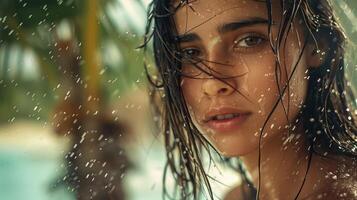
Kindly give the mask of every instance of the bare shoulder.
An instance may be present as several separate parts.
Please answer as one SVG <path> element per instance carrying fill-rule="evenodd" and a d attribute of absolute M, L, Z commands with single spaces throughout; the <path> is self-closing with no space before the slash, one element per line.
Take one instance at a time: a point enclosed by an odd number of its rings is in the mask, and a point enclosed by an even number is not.
<path fill-rule="evenodd" d="M 249 185 L 243 184 L 241 185 L 239 185 L 233 188 L 225 195 L 224 200 L 240 200 L 255 199 L 255 192 L 253 188 L 248 186 Z"/>
<path fill-rule="evenodd" d="M 242 186 L 240 185 L 238 186 L 237 186 L 232 189 L 225 195 L 224 200 L 236 200 L 243 199 L 242 194 Z"/>
<path fill-rule="evenodd" d="M 303 198 L 303 200 L 322 200 L 320 199 L 327 200 L 357 200 L 357 187 L 356 180 L 353 180 L 353 182 L 348 181 L 344 182 L 341 184 L 335 184 L 330 187 L 327 187 L 320 191 L 315 192 L 307 197 Z"/>
<path fill-rule="evenodd" d="M 346 199 L 350 200 L 355 199 L 357 200 L 357 172 L 356 168 L 357 166 L 357 162 L 355 159 L 353 162 L 349 162 L 343 166 L 339 170 L 334 177 L 331 177 L 336 180 L 335 182 L 328 187 L 330 195 L 336 197 L 335 199 Z"/>
<path fill-rule="evenodd" d="M 357 158 L 350 158 L 348 159 L 344 159 L 339 163 L 338 168 L 334 176 L 335 177 L 331 177 L 336 181 L 327 188 L 331 191 L 329 195 L 334 195 L 339 199 L 357 199 L 357 169 L 356 171 L 357 163 Z"/>
<path fill-rule="evenodd" d="M 335 164 L 336 168 L 333 170 L 326 172 L 324 179 L 326 179 L 327 184 L 324 184 L 324 187 L 318 191 L 312 192 L 314 193 L 310 195 L 306 198 L 302 198 L 305 200 L 313 200 L 317 199 L 332 200 L 357 200 L 357 169 L 356 171 L 357 163 L 357 159 L 353 158 L 349 159 L 337 159 Z"/>

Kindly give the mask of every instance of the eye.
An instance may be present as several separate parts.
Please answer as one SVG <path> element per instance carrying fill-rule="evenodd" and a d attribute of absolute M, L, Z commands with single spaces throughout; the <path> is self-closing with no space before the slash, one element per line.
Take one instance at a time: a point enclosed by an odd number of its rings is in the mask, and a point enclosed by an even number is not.
<path fill-rule="evenodd" d="M 202 70 L 198 69 L 196 65 L 201 62 L 202 53 L 200 49 L 191 47 L 189 48 L 183 48 L 180 52 L 182 65 L 181 72 L 183 76 L 188 77 L 197 77 L 202 74 Z"/>
<path fill-rule="evenodd" d="M 266 39 L 262 36 L 261 36 L 254 34 L 251 34 L 241 37 L 234 41 L 235 45 L 234 44 L 234 48 L 251 48 L 259 45 L 266 41 Z"/>
<path fill-rule="evenodd" d="M 192 62 L 198 59 L 199 56 L 201 56 L 201 51 L 199 49 L 193 48 L 186 48 L 182 50 L 181 51 L 181 57 L 184 63 L 185 62 Z"/>

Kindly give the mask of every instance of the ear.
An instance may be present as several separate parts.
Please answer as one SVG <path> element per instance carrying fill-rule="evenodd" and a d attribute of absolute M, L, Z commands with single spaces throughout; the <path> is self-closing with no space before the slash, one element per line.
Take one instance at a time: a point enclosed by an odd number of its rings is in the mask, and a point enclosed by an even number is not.
<path fill-rule="evenodd" d="M 326 39 L 320 39 L 316 44 L 316 41 L 308 41 L 308 43 L 306 47 L 306 62 L 308 67 L 315 68 L 320 67 L 325 61 L 328 48 L 327 44 L 329 44 L 324 40 Z"/>

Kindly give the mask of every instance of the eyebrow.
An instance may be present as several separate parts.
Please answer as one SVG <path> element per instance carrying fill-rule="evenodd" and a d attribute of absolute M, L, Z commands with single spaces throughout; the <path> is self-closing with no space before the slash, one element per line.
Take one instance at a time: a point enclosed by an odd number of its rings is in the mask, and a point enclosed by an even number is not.
<path fill-rule="evenodd" d="M 268 24 L 268 20 L 264 18 L 256 17 L 254 18 L 253 18 L 242 20 L 241 21 L 224 24 L 218 28 L 218 32 L 220 33 L 224 33 L 234 31 L 241 28 L 249 26 L 252 26 L 258 24 Z"/>
<path fill-rule="evenodd" d="M 190 42 L 202 40 L 201 39 L 196 33 L 186 33 L 181 35 L 175 36 L 175 41 L 179 42 L 180 43 Z"/>
<path fill-rule="evenodd" d="M 229 32 L 234 31 L 241 28 L 251 26 L 258 24 L 267 24 L 269 23 L 267 19 L 258 17 L 253 17 L 255 18 L 251 18 L 235 22 L 224 24 L 222 26 L 218 27 L 218 32 L 222 34 Z M 201 39 L 196 33 L 186 33 L 181 35 L 175 36 L 175 40 L 180 43 L 190 42 L 202 40 Z"/>

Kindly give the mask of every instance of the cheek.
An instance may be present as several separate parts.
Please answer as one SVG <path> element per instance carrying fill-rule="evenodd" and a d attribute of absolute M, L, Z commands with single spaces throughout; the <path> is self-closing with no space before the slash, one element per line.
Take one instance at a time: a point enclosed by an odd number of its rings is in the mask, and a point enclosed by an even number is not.
<path fill-rule="evenodd" d="M 276 83 L 275 78 L 275 57 L 273 53 L 269 50 L 265 50 L 258 54 L 253 56 L 246 56 L 242 59 L 246 66 L 248 66 L 248 72 L 246 76 L 246 89 L 252 97 L 256 97 L 261 95 L 267 92 L 272 92 L 273 86 Z M 260 98 L 255 98 L 256 101 Z"/>
<path fill-rule="evenodd" d="M 300 106 L 303 102 L 306 96 L 308 80 L 307 81 L 306 74 L 307 70 L 306 57 L 305 53 L 301 53 L 301 43 L 299 42 L 297 37 L 288 40 L 289 44 L 286 49 L 285 53 L 286 73 L 288 75 L 284 75 L 284 83 L 286 83 L 290 77 L 289 86 L 289 94 L 288 95 L 286 91 L 284 95 L 285 98 L 289 95 L 290 99 L 290 103 L 294 106 Z"/>
<path fill-rule="evenodd" d="M 204 97 L 203 93 L 201 92 L 202 88 L 201 80 L 196 79 L 184 78 L 181 81 L 181 86 L 182 90 L 185 100 L 188 105 L 189 109 L 197 110 L 200 108 L 201 102 Z"/>
<path fill-rule="evenodd" d="M 246 81 L 245 90 L 250 99 L 256 104 L 258 114 L 264 116 L 269 113 L 276 102 L 291 73 L 295 63 L 298 61 L 299 45 L 293 44 L 286 50 L 286 59 L 281 68 L 276 70 L 276 56 L 269 50 L 264 51 L 254 56 L 248 56 L 244 57 L 243 61 L 248 68 L 249 72 L 246 77 Z M 305 98 L 306 93 L 307 81 L 305 78 L 305 73 L 306 65 L 304 61 L 304 57 L 302 57 L 292 78 L 289 83 L 289 90 L 286 89 L 283 96 L 284 107 L 292 106 L 292 110 L 295 114 Z M 277 76 L 279 77 L 279 84 L 277 81 Z M 288 94 L 291 98 L 286 98 Z M 286 94 L 288 90 L 290 93 Z M 282 108 L 282 105 L 278 106 Z M 290 101 L 290 104 L 287 102 Z M 280 74 L 276 75 L 280 72 Z"/>
<path fill-rule="evenodd" d="M 207 108 L 205 107 L 206 103 L 202 102 L 206 100 L 204 100 L 204 94 L 202 91 L 202 80 L 196 79 L 183 78 L 181 82 L 181 86 L 182 90 L 191 118 L 198 129 L 203 133 L 207 133 L 207 130 L 200 129 L 201 125 L 198 119 L 202 118 L 204 112 Z"/>

